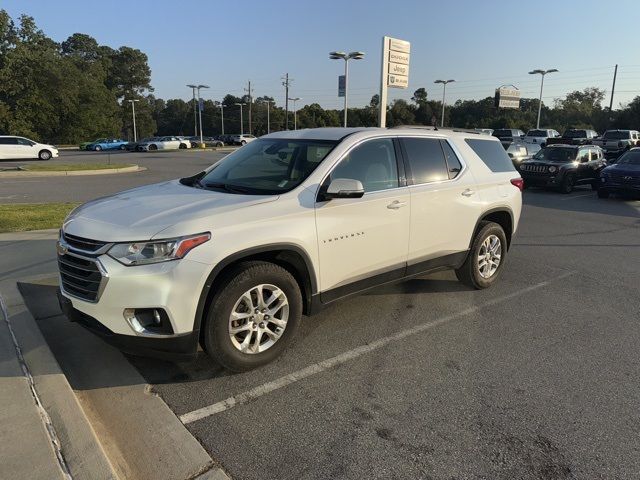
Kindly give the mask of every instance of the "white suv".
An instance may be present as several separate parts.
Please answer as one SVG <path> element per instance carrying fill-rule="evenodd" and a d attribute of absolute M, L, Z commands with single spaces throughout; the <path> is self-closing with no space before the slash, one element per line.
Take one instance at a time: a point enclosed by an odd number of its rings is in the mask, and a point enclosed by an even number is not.
<path fill-rule="evenodd" d="M 191 177 L 142 187 L 87 203 L 73 211 L 64 222 L 58 246 L 61 289 L 59 299 L 66 314 L 124 350 L 134 353 L 175 356 L 195 354 L 198 343 L 225 367 L 240 372 L 263 364 L 278 356 L 294 336 L 303 314 L 309 315 L 335 301 L 384 283 L 397 281 L 451 267 L 462 282 L 474 288 L 486 288 L 498 279 L 520 216 L 522 181 L 498 139 L 474 133 L 422 128 L 381 129 L 327 128 L 273 133 L 242 147 L 205 171 Z"/>
<path fill-rule="evenodd" d="M 524 138 L 524 142 L 529 144 L 536 143 L 542 147 L 546 146 L 546 143 L 549 138 L 556 138 L 560 137 L 560 133 L 555 130 L 551 129 L 532 129 L 527 132 Z"/>

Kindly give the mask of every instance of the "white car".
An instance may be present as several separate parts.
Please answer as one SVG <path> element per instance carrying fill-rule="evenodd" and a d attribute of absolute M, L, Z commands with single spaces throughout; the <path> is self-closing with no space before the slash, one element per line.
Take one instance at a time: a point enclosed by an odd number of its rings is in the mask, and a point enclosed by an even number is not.
<path fill-rule="evenodd" d="M 546 146 L 547 138 L 556 138 L 562 136 L 556 130 L 550 129 L 532 129 L 527 132 L 524 138 L 525 143 L 533 144 L 533 143 L 541 145 L 542 147 Z"/>
<path fill-rule="evenodd" d="M 233 143 L 237 145 L 245 145 L 257 139 L 255 136 L 248 134 L 244 134 L 242 135 L 233 135 L 232 138 Z"/>
<path fill-rule="evenodd" d="M 164 136 L 162 137 L 154 137 L 151 141 L 141 143 L 137 146 L 137 150 L 148 151 L 162 150 L 183 149 L 191 148 L 191 142 L 183 137 L 173 136 Z"/>
<path fill-rule="evenodd" d="M 0 136 L 0 159 L 34 159 L 47 160 L 58 157 L 59 153 L 57 147 L 51 145 L 38 143 L 27 138 L 16 136 Z"/>
<path fill-rule="evenodd" d="M 472 288 L 488 288 L 500 277 L 521 214 L 523 182 L 499 140 L 485 135 L 424 128 L 373 129 L 355 128 L 321 128 L 269 134 L 238 150 L 195 176 L 137 188 L 87 203 L 73 211 L 64 222 L 57 248 L 60 273 L 60 303 L 65 314 L 127 352 L 174 357 L 194 355 L 199 344 L 229 370 L 246 371 L 277 358 L 294 336 L 303 315 L 309 315 L 338 300 L 376 286 L 447 268 L 454 269 L 459 280 Z"/>

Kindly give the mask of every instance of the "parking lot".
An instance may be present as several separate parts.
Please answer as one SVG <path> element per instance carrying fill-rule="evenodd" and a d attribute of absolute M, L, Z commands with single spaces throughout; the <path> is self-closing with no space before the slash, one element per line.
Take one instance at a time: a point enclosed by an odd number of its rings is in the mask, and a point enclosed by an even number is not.
<path fill-rule="evenodd" d="M 375 290 L 340 303 L 314 317 L 305 319 L 297 342 L 276 362 L 248 373 L 229 374 L 213 364 L 203 353 L 193 363 L 172 363 L 129 356 L 131 362 L 207 450 L 233 478 L 253 479 L 344 478 L 489 478 L 494 479 L 635 478 L 640 470 L 637 438 L 640 427 L 638 376 L 640 255 L 640 201 L 598 200 L 594 192 L 581 187 L 569 196 L 540 190 L 525 191 L 523 216 L 501 281 L 490 290 L 472 291 L 458 283 L 452 273 L 446 272 Z M 216 153 L 189 152 L 175 156 L 135 155 L 135 162 L 149 167 L 148 172 L 97 177 L 96 184 L 86 188 L 84 180 L 69 180 L 64 193 L 82 199 L 141 183 L 188 174 L 210 164 Z M 55 272 L 53 240 L 3 246 L 3 278 Z M 19 247 L 23 260 L 9 253 Z M 85 154 L 63 155 L 67 161 Z M 40 195 L 35 187 L 28 195 Z"/>

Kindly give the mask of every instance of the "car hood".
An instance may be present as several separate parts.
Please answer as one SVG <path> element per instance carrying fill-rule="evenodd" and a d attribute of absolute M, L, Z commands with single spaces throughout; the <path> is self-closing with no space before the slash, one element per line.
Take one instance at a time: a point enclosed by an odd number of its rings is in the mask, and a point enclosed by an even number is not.
<path fill-rule="evenodd" d="M 214 227 L 216 214 L 277 200 L 278 196 L 273 195 L 263 196 L 235 194 L 194 188 L 183 185 L 177 180 L 137 188 L 91 201 L 79 207 L 70 214 L 63 226 L 64 232 L 78 236 L 108 242 L 115 242 L 150 239 L 162 231 L 177 224 L 203 219 L 201 231 L 205 231 Z M 184 235 L 198 232 L 185 231 Z"/>
<path fill-rule="evenodd" d="M 626 174 L 624 173 L 636 174 L 640 173 L 640 165 L 628 164 L 613 164 L 603 169 L 603 172 L 609 173 L 613 173 Z"/>

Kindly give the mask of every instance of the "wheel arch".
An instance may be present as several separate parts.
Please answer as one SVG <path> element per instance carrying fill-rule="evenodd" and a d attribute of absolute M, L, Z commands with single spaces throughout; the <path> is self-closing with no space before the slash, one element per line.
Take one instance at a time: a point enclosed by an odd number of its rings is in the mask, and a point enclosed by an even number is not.
<path fill-rule="evenodd" d="M 274 263 L 284 268 L 292 274 L 300 287 L 303 298 L 303 313 L 308 315 L 311 311 L 311 298 L 317 291 L 317 283 L 313 264 L 308 254 L 299 246 L 292 244 L 273 244 L 246 249 L 228 256 L 217 264 L 208 275 L 199 297 L 194 323 L 194 331 L 199 329 L 202 336 L 201 327 L 204 323 L 209 306 L 217 287 L 224 276 L 223 274 L 231 268 L 242 262 L 259 260 Z"/>
<path fill-rule="evenodd" d="M 507 241 L 507 248 L 510 248 L 513 233 L 514 219 L 512 210 L 508 207 L 497 207 L 484 212 L 477 221 L 474 231 L 469 244 L 470 249 L 476 235 L 480 229 L 481 222 L 490 221 L 499 224 L 504 230 Z"/>

